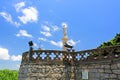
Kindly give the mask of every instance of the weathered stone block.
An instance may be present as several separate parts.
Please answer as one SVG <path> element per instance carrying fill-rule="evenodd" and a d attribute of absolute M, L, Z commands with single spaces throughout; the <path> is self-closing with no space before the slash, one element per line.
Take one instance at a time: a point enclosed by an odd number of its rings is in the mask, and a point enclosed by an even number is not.
<path fill-rule="evenodd" d="M 98 72 L 98 70 L 96 69 L 90 69 L 89 72 Z"/>
<path fill-rule="evenodd" d="M 98 69 L 98 72 L 101 73 L 105 72 L 104 69 Z"/>
<path fill-rule="evenodd" d="M 102 74 L 99 75 L 104 79 L 109 78 L 109 74 L 102 73 Z"/>
<path fill-rule="evenodd" d="M 95 73 L 91 72 L 88 73 L 89 79 L 90 77 L 94 78 L 95 77 Z"/>
<path fill-rule="evenodd" d="M 110 73 L 109 78 L 114 79 L 112 78 L 117 78 L 117 75 L 115 74 L 111 74 Z"/>
<path fill-rule="evenodd" d="M 94 69 L 94 66 L 90 65 L 89 67 L 88 65 L 88 69 Z"/>
<path fill-rule="evenodd" d="M 120 63 L 117 64 L 118 69 L 120 69 Z"/>
<path fill-rule="evenodd" d="M 107 79 L 110 80 L 120 80 L 116 78 L 111 78 L 113 79 Z"/>
<path fill-rule="evenodd" d="M 98 65 L 98 64 L 94 66 L 94 68 L 99 69 L 101 68 L 101 65 Z"/>
<path fill-rule="evenodd" d="M 120 74 L 120 70 L 113 70 L 111 71 L 115 74 Z"/>
<path fill-rule="evenodd" d="M 118 69 L 118 68 L 117 64 L 112 64 L 111 67 L 111 69 Z"/>
<path fill-rule="evenodd" d="M 111 66 L 107 64 L 108 65 L 101 65 L 101 68 L 104 69 L 110 69 Z"/>
<path fill-rule="evenodd" d="M 120 79 L 120 75 L 118 75 L 117 78 Z"/>
<path fill-rule="evenodd" d="M 104 72 L 109 74 L 113 72 L 109 69 L 105 69 L 105 71 Z"/>

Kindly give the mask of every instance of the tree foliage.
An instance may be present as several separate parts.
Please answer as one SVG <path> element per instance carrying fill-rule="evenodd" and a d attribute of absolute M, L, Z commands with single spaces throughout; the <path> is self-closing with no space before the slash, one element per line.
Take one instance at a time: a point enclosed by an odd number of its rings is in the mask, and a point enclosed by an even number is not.
<path fill-rule="evenodd" d="M 103 48 L 111 46 L 120 45 L 120 33 L 119 34 L 115 34 L 117 35 L 111 40 L 106 42 L 104 42 L 97 48 Z"/>
<path fill-rule="evenodd" d="M 18 71 L 14 70 L 3 69 L 5 70 L 0 70 L 0 80 L 18 80 Z"/>

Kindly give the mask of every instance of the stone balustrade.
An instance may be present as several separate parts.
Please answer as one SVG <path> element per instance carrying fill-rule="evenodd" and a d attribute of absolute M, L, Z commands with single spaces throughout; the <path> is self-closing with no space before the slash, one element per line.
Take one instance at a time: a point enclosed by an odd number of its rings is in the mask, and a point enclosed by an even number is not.
<path fill-rule="evenodd" d="M 62 51 L 58 50 L 33 50 L 31 49 L 30 51 L 26 52 L 23 53 L 22 58 L 22 63 L 30 62 L 41 61 L 46 61 L 44 60 L 49 61 L 60 61 L 62 62 L 64 60 L 79 61 L 89 60 L 87 61 L 92 60 L 98 60 L 107 59 L 111 59 L 118 58 L 120 53 L 120 46 L 113 46 L 111 47 L 102 48 L 87 50 L 75 52 Z"/>

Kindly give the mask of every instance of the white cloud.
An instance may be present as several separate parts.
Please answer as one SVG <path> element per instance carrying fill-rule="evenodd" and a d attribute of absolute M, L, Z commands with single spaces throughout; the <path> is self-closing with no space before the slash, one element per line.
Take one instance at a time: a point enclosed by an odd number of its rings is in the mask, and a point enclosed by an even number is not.
<path fill-rule="evenodd" d="M 20 23 L 15 21 L 14 24 L 16 27 L 20 26 L 21 24 Z"/>
<path fill-rule="evenodd" d="M 52 41 L 54 40 L 48 41 L 47 39 L 48 42 L 55 46 L 62 48 L 63 44 L 62 41 Z M 79 41 L 75 41 L 71 39 L 68 41 L 68 44 L 74 46 L 76 45 L 81 41 L 77 40 Z"/>
<path fill-rule="evenodd" d="M 23 24 L 26 24 L 28 22 L 36 22 L 38 19 L 38 12 L 36 8 L 32 7 L 27 7 L 29 8 L 25 8 L 21 10 L 23 14 L 23 16 L 20 16 L 18 17 Z"/>
<path fill-rule="evenodd" d="M 18 16 L 18 18 L 22 23 L 25 24 L 29 22 L 37 22 L 38 19 L 38 12 L 37 9 L 31 6 L 30 7 L 25 7 L 25 3 L 24 2 L 20 2 L 20 3 L 15 4 L 15 8 L 17 12 L 21 12 L 23 14 L 22 16 Z M 19 22 L 13 21 L 12 16 L 9 14 L 5 12 L 0 12 L 0 16 L 2 16 L 7 21 L 10 23 L 16 26 L 16 27 L 19 27 L 21 24 Z M 25 8 L 24 7 L 25 7 Z"/>
<path fill-rule="evenodd" d="M 63 43 L 62 45 L 62 41 L 60 41 L 56 42 L 52 40 L 49 42 L 53 45 L 57 46 L 58 47 L 62 47 Z"/>
<path fill-rule="evenodd" d="M 40 33 L 47 37 L 53 36 L 52 35 L 50 31 L 50 27 L 49 27 L 46 25 L 42 25 L 42 27 L 43 31 L 40 31 Z"/>
<path fill-rule="evenodd" d="M 10 56 L 8 52 L 8 49 L 4 48 L 0 48 L 0 59 L 5 60 L 9 60 Z"/>
<path fill-rule="evenodd" d="M 40 31 L 40 33 L 47 37 L 53 36 L 52 35 L 50 32 Z"/>
<path fill-rule="evenodd" d="M 55 26 L 52 26 L 53 31 L 58 31 L 59 27 L 57 25 L 53 25 Z"/>
<path fill-rule="evenodd" d="M 44 41 L 48 41 L 47 40 L 46 38 L 38 38 L 38 40 Z"/>
<path fill-rule="evenodd" d="M 24 24 L 28 23 L 29 22 L 36 22 L 38 19 L 38 12 L 36 8 L 31 6 L 29 7 L 25 7 L 25 3 L 23 2 L 19 2 L 21 3 L 17 3 L 15 6 L 15 8 L 17 12 L 21 12 L 23 15 L 22 16 L 18 16 L 19 20 Z"/>
<path fill-rule="evenodd" d="M 13 23 L 11 15 L 6 13 L 7 12 L 0 12 L 0 15 L 9 22 L 12 23 Z"/>
<path fill-rule="evenodd" d="M 9 14 L 5 12 L 0 12 L 0 16 L 2 16 L 5 20 L 14 25 L 17 27 L 20 26 L 20 23 L 19 23 L 15 21 L 15 23 L 12 19 L 12 16 Z"/>
<path fill-rule="evenodd" d="M 9 55 L 9 50 L 5 48 L 0 47 L 0 59 L 2 60 L 6 60 L 19 61 L 23 58 L 22 57 L 21 55 L 16 56 L 14 55 L 10 56 L 12 55 Z"/>
<path fill-rule="evenodd" d="M 50 29 L 47 25 L 43 25 L 42 27 L 44 31 L 45 31 L 49 32 L 50 30 Z"/>
<path fill-rule="evenodd" d="M 39 40 L 47 42 L 53 45 L 58 47 L 62 47 L 62 41 L 59 41 L 49 40 L 45 38 L 38 38 Z"/>
<path fill-rule="evenodd" d="M 78 41 L 74 41 L 71 39 L 67 42 L 71 45 L 74 46 L 80 42 L 78 39 Z"/>
<path fill-rule="evenodd" d="M 17 3 L 15 6 L 15 8 L 17 12 L 21 11 L 21 10 L 25 5 L 25 3 L 23 2 L 19 2 L 21 3 Z"/>
<path fill-rule="evenodd" d="M 12 55 L 11 58 L 12 61 L 21 61 L 22 57 L 21 55 L 16 55 L 18 56 Z"/>
<path fill-rule="evenodd" d="M 62 41 L 58 41 L 58 42 L 52 40 L 50 41 L 49 41 L 52 45 L 62 48 L 62 45 L 63 47 Z M 73 41 L 71 38 L 68 42 L 68 44 L 69 44 L 73 46 L 74 46 L 80 42 L 81 41 Z"/>
<path fill-rule="evenodd" d="M 59 27 L 56 25 L 49 24 L 49 23 L 50 22 L 46 21 L 44 26 L 42 23 L 41 29 L 42 27 L 42 31 L 40 31 L 40 33 L 47 37 L 53 36 L 52 35 L 53 33 L 59 30 Z"/>
<path fill-rule="evenodd" d="M 24 37 L 28 37 L 32 38 L 33 36 L 31 34 L 27 34 L 29 33 L 25 30 L 20 30 L 18 34 L 16 34 L 17 37 L 24 36 Z"/>

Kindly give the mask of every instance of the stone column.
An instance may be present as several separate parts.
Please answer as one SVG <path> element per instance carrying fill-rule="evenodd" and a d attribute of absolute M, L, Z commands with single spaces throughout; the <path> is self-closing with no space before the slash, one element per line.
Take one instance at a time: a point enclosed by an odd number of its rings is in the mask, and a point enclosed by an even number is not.
<path fill-rule="evenodd" d="M 63 45 L 66 45 L 64 44 L 68 42 L 67 32 L 67 28 L 66 25 L 63 25 L 63 35 L 64 35 L 62 39 L 63 46 L 63 50 L 66 51 L 67 51 L 67 48 Z"/>

